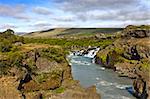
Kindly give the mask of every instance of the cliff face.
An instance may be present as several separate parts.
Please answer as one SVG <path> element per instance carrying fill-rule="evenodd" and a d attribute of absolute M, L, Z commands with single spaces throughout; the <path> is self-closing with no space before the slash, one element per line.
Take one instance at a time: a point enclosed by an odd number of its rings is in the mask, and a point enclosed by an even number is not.
<path fill-rule="evenodd" d="M 149 81 L 150 79 L 149 75 L 150 75 L 150 36 L 150 31 L 148 30 L 138 28 L 131 28 L 127 27 L 122 33 L 122 36 L 115 41 L 112 45 L 108 46 L 104 49 L 100 50 L 97 54 L 96 59 L 96 63 L 101 64 L 108 68 L 111 68 L 118 72 L 120 77 L 129 77 L 135 80 L 133 85 L 135 93 L 135 96 L 139 97 L 141 99 L 147 99 L 144 97 L 147 97 L 147 93 L 149 93 L 150 87 Z"/>
<path fill-rule="evenodd" d="M 92 97 L 96 97 L 96 99 L 98 99 L 101 97 L 94 91 L 89 89 L 85 89 L 81 87 L 77 81 L 73 80 L 71 72 L 71 67 L 68 63 L 65 58 L 65 55 L 63 49 L 59 47 L 51 47 L 48 45 L 39 45 L 33 44 L 35 45 L 25 45 L 19 46 L 20 50 L 12 53 L 3 53 L 1 54 L 0 63 L 0 87 L 3 89 L 0 89 L 0 94 L 3 93 L 0 97 L 1 98 L 10 99 L 11 96 L 14 99 L 19 99 L 23 98 L 28 99 L 50 99 L 48 98 L 55 99 L 61 99 L 65 97 L 67 97 L 65 99 L 68 97 L 72 97 L 72 99 L 78 98 L 79 99 L 83 96 L 83 99 L 89 99 L 85 97 L 93 98 Z M 62 93 L 66 95 L 70 93 L 72 95 L 68 96 L 63 96 Z M 92 96 L 90 96 L 89 92 L 90 93 L 92 93 Z M 74 95 L 75 93 L 76 97 L 74 97 L 73 98 Z"/>
<path fill-rule="evenodd" d="M 25 56 L 27 58 L 23 59 L 23 65 L 27 70 L 27 71 L 24 77 L 20 82 L 19 90 L 28 91 L 46 90 L 51 89 L 55 89 L 60 87 L 65 80 L 69 80 L 72 79 L 71 74 L 71 69 L 69 65 L 67 63 L 63 54 L 63 53 L 58 52 L 59 49 L 50 48 L 46 49 L 40 49 L 28 52 Z M 56 53 L 58 54 L 55 54 Z"/>

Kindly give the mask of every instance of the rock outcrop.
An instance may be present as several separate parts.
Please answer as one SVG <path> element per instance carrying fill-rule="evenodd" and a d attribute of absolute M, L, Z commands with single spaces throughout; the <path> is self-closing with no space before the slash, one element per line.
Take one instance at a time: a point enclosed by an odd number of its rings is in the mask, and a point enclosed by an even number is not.
<path fill-rule="evenodd" d="M 129 30 L 131 31 L 126 31 L 124 35 L 124 36 L 129 37 L 142 38 L 146 37 L 150 37 L 150 30 Z"/>
<path fill-rule="evenodd" d="M 118 72 L 120 77 L 129 77 L 137 80 L 135 80 L 133 85 L 135 93 L 134 95 L 139 98 L 142 99 L 148 99 L 146 98 L 149 94 L 150 88 L 149 81 L 150 83 L 150 39 L 149 37 L 150 31 L 146 29 L 142 29 L 138 27 L 138 30 L 136 26 L 136 28 L 131 28 L 131 26 L 128 26 L 123 32 L 123 36 L 115 41 L 114 41 L 112 45 L 110 45 L 103 49 L 98 52 L 95 60 L 97 64 L 104 64 L 102 65 L 108 68 L 111 68 Z"/>
<path fill-rule="evenodd" d="M 138 77 L 138 78 L 134 80 L 133 84 L 134 90 L 134 94 L 137 98 L 142 99 L 147 99 L 148 95 L 147 90 L 148 92 L 147 85 L 146 81 L 145 81 L 140 77 Z"/>
<path fill-rule="evenodd" d="M 71 72 L 71 67 L 68 63 L 65 57 L 64 50 L 60 47 L 49 47 L 47 46 L 43 48 L 44 45 L 37 46 L 35 45 L 28 47 L 26 45 L 22 45 L 22 50 L 18 52 L 14 52 L 12 55 L 4 54 L 0 59 L 0 78 L 0 87 L 4 89 L 0 89 L 0 94 L 2 93 L 4 95 L 0 95 L 0 97 L 0 98 L 5 99 L 10 99 L 10 97 L 13 99 L 22 99 L 20 98 L 27 99 L 71 99 L 99 99 L 100 95 L 96 93 L 96 89 L 95 87 L 87 89 L 81 87 L 79 83 L 77 81 L 73 80 Z"/>
<path fill-rule="evenodd" d="M 139 38 L 150 37 L 150 27 L 148 26 L 143 26 L 145 25 L 141 26 L 134 26 L 131 25 L 127 26 L 124 30 L 122 34 L 126 37 L 130 37 Z"/>

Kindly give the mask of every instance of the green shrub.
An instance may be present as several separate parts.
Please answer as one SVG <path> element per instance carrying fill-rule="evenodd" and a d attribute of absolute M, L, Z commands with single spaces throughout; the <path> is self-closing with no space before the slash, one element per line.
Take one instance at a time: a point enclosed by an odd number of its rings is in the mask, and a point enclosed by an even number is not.
<path fill-rule="evenodd" d="M 42 38 L 38 39 L 40 38 L 25 38 L 24 41 L 25 39 L 25 43 L 39 43 L 44 44 L 57 45 L 61 46 L 61 47 L 66 49 L 69 50 L 72 46 L 83 47 L 88 47 L 89 45 L 92 46 L 99 46 L 104 47 L 108 45 L 113 44 L 111 43 L 115 40 L 108 39 L 110 40 L 101 40 L 88 38 L 84 39 L 58 39 L 60 38 L 55 39 L 49 38 L 50 39 L 46 38 L 47 39 Z"/>
<path fill-rule="evenodd" d="M 7 56 L 9 60 L 9 61 L 11 64 L 11 66 L 15 66 L 20 67 L 22 66 L 22 61 L 24 58 L 24 54 L 20 52 L 10 52 L 6 54 L 8 55 Z"/>
<path fill-rule="evenodd" d="M 0 52 L 9 52 L 11 50 L 12 46 L 12 44 L 7 40 L 3 40 L 3 42 L 0 42 Z"/>

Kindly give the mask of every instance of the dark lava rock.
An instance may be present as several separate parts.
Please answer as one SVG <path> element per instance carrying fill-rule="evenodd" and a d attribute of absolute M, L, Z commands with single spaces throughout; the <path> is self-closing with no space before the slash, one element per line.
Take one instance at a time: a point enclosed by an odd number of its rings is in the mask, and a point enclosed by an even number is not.
<path fill-rule="evenodd" d="M 129 36 L 137 38 L 141 38 L 148 37 L 150 36 L 150 31 L 148 30 L 131 30 L 133 31 L 128 31 L 126 35 Z"/>
<path fill-rule="evenodd" d="M 147 99 L 148 95 L 147 90 L 147 85 L 146 81 L 145 81 L 140 77 L 136 79 L 136 81 L 135 79 L 133 84 L 134 90 L 134 94 L 137 98 L 142 99 Z"/>

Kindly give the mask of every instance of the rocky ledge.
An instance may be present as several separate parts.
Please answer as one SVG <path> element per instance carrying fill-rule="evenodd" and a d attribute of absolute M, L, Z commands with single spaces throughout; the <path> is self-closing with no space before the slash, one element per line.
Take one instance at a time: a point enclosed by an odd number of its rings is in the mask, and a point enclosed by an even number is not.
<path fill-rule="evenodd" d="M 59 47 L 50 47 L 47 45 L 39 45 L 33 44 L 35 45 L 24 45 L 20 46 L 21 51 L 17 51 L 12 53 L 8 53 L 1 55 L 0 60 L 0 88 L 1 86 L 0 93 L 1 94 L 0 97 L 2 99 L 42 99 L 91 99 L 100 99 L 100 95 L 96 93 L 96 89 L 94 86 L 86 89 L 80 86 L 78 81 L 73 80 L 71 72 L 71 67 L 68 63 L 65 57 L 64 50 Z"/>
<path fill-rule="evenodd" d="M 150 97 L 150 36 L 150 30 L 146 28 L 141 28 L 144 26 L 139 27 L 133 26 L 129 26 L 123 30 L 121 36 L 113 42 L 113 44 L 108 46 L 97 53 L 96 58 L 95 60 L 97 64 L 103 64 L 105 67 L 113 69 L 117 72 L 118 72 L 120 77 L 128 77 L 133 79 L 134 80 L 133 87 L 133 93 L 137 98 L 142 99 L 147 99 L 149 95 L 149 99 Z"/>

